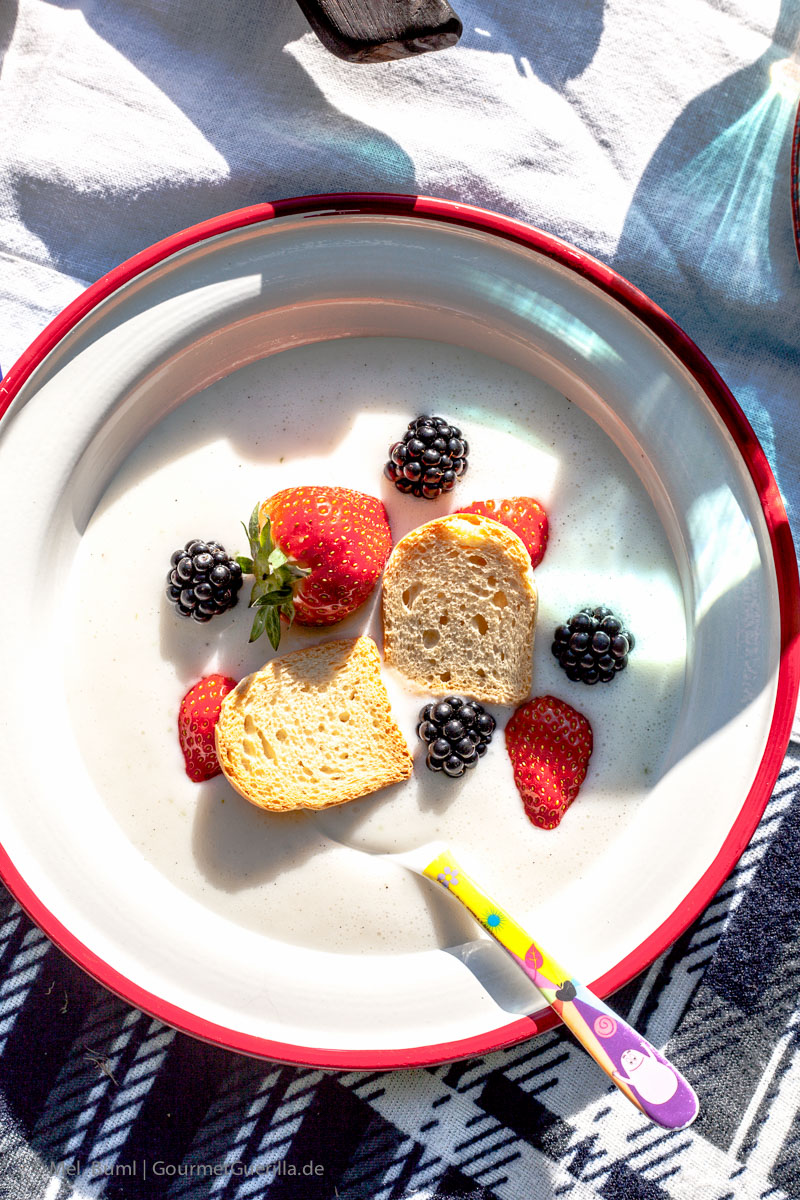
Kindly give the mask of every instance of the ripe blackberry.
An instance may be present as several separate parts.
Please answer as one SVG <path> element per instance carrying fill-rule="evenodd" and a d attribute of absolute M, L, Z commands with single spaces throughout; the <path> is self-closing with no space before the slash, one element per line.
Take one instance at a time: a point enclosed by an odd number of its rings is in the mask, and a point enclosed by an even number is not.
<path fill-rule="evenodd" d="M 238 593 L 242 585 L 242 569 L 238 562 L 228 554 L 223 546 L 217 542 L 192 539 L 182 548 L 175 551 L 171 557 L 171 569 L 167 577 L 166 595 L 181 616 L 193 618 L 197 622 L 203 623 L 235 606 L 238 601 Z"/>
<path fill-rule="evenodd" d="M 421 712 L 417 732 L 422 741 L 427 744 L 426 766 L 433 771 L 441 771 L 453 778 L 460 777 L 465 771 L 477 765 L 478 759 L 485 755 L 496 725 L 495 720 L 479 703 L 456 696 L 449 696 L 444 700 L 426 705 Z"/>
<path fill-rule="evenodd" d="M 384 473 L 399 491 L 432 500 L 453 490 L 458 478 L 467 472 L 469 447 L 459 428 L 441 417 L 423 415 L 410 422 L 402 440 L 395 443 L 389 449 L 389 460 L 384 467 Z"/>
<path fill-rule="evenodd" d="M 635 646 L 634 637 L 608 607 L 585 607 L 555 630 L 552 652 L 570 680 L 593 684 L 599 682 L 608 683 L 627 666 L 629 653 Z"/>

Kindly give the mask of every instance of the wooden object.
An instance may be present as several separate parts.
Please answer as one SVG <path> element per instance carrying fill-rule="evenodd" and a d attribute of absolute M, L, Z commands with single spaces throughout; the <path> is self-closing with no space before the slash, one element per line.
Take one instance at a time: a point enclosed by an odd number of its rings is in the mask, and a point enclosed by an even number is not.
<path fill-rule="evenodd" d="M 386 61 L 450 47 L 457 43 L 462 31 L 462 22 L 446 0 L 298 0 L 299 5 L 314 31 L 327 49 L 337 56 L 348 61 L 364 63 Z"/>

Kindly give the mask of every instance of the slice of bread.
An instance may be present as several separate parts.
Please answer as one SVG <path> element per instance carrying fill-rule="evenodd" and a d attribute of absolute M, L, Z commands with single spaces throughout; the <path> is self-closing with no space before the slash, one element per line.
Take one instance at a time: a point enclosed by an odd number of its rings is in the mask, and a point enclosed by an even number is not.
<path fill-rule="evenodd" d="M 521 539 L 510 529 L 484 516 L 461 513 L 439 518 L 413 530 L 397 543 L 387 565 L 383 585 L 384 654 L 388 663 L 433 694 L 461 692 L 481 701 L 515 705 L 528 697 L 531 687 L 531 663 L 537 608 L 537 593 L 530 558 Z"/>
<path fill-rule="evenodd" d="M 380 674 L 380 657 L 374 641 L 367 637 L 332 641 L 288 653 L 243 679 L 224 699 L 215 733 L 218 761 L 231 785 L 253 804 L 268 810 L 321 809 L 354 799 L 410 777 L 413 762 L 403 736 L 392 718 L 388 696 Z"/>

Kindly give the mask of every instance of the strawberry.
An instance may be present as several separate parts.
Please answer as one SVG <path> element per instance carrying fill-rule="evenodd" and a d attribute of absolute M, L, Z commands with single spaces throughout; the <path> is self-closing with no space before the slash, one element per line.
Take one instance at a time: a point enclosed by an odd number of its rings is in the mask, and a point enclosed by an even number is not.
<path fill-rule="evenodd" d="M 181 703 L 178 721 L 179 740 L 185 761 L 187 774 L 194 782 L 202 782 L 222 772 L 215 751 L 214 729 L 218 719 L 223 698 L 236 686 L 237 680 L 217 674 L 212 674 L 202 679 L 187 692 Z"/>
<path fill-rule="evenodd" d="M 549 694 L 528 701 L 516 710 L 505 728 L 506 744 L 514 772 L 514 780 L 522 798 L 526 814 L 533 824 L 544 829 L 555 828 L 576 796 L 585 777 L 593 746 L 592 729 L 587 719 L 566 703 Z"/>
<path fill-rule="evenodd" d="M 250 638 L 254 642 L 265 630 L 274 649 L 278 647 L 281 635 L 281 618 L 306 625 L 327 626 L 340 622 L 365 602 L 379 580 L 393 543 L 385 508 L 379 499 L 350 489 L 324 486 L 302 486 L 282 490 L 254 509 L 247 529 L 252 558 L 238 558 L 243 571 L 256 575 L 249 604 L 257 609 Z"/>
<path fill-rule="evenodd" d="M 476 514 L 488 517 L 508 527 L 520 537 L 529 553 L 533 567 L 537 566 L 543 558 L 547 545 L 549 533 L 549 523 L 546 511 L 536 500 L 530 497 L 514 497 L 509 499 L 478 501 L 456 511 Z"/>

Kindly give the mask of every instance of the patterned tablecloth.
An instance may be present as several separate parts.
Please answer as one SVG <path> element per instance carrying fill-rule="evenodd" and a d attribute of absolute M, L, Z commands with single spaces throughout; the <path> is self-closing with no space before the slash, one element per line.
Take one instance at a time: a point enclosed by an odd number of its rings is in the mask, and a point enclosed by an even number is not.
<path fill-rule="evenodd" d="M 641 287 L 686 329 L 728 382 L 766 449 L 797 535 L 800 516 L 798 386 L 800 280 L 790 212 L 790 145 L 796 98 L 780 81 L 800 28 L 800 0 L 456 0 L 465 31 L 457 48 L 400 62 L 361 67 L 343 63 L 322 50 L 293 0 L 6 0 L 0 8 L 0 360 L 6 369 L 61 307 L 117 262 L 179 228 L 253 202 L 322 191 L 371 190 L 438 195 L 517 216 L 589 251 Z M 17 1198 L 294 1197 L 401 1198 L 727 1200 L 800 1196 L 800 741 L 795 740 L 756 835 L 727 884 L 679 942 L 612 1000 L 696 1082 L 703 1112 L 690 1130 L 670 1134 L 645 1123 L 562 1031 L 484 1057 L 410 1072 L 356 1073 L 295 1069 L 240 1057 L 175 1032 L 107 993 L 55 949 L 5 892 L 0 900 L 0 1195 Z"/>

